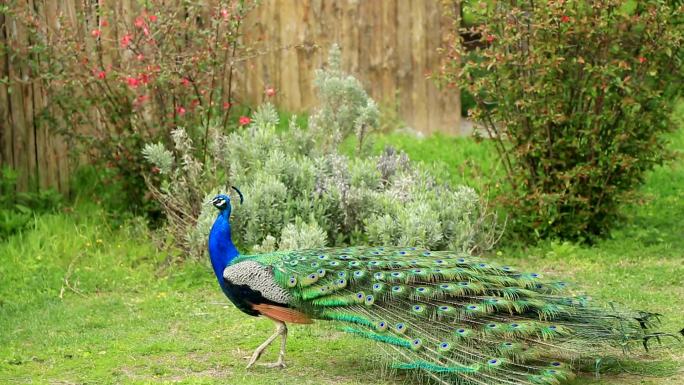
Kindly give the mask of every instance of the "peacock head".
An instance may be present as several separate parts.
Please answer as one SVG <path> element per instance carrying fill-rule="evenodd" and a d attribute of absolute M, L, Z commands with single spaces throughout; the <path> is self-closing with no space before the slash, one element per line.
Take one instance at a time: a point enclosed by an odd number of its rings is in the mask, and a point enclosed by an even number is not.
<path fill-rule="evenodd" d="M 218 194 L 211 200 L 211 204 L 215 207 L 221 211 L 226 210 L 226 209 L 230 210 L 231 205 L 230 204 L 230 197 L 224 194 Z"/>
<path fill-rule="evenodd" d="M 227 211 L 228 215 L 230 215 L 231 209 L 230 197 L 226 194 L 218 194 L 209 202 L 221 212 Z M 242 204 L 244 199 L 242 194 L 238 188 L 231 186 L 239 195 L 240 199 L 240 203 Z"/>

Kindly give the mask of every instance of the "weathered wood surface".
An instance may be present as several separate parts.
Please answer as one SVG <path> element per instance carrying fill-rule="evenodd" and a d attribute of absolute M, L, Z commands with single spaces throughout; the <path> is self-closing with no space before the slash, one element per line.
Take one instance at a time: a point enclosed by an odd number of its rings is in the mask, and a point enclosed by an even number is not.
<path fill-rule="evenodd" d="M 314 71 L 323 65 L 329 48 L 335 42 L 343 49 L 343 68 L 358 77 L 369 92 L 385 110 L 394 111 L 410 127 L 427 134 L 437 132 L 460 135 L 460 101 L 457 93 L 441 90 L 425 76 L 439 68 L 438 48 L 450 25 L 441 15 L 442 0 L 265 0 L 245 19 L 244 43 L 265 52 L 241 63 L 238 74 L 237 93 L 244 100 L 254 103 L 261 102 L 266 86 L 277 89 L 276 103 L 285 110 L 305 111 L 315 104 L 313 85 Z M 9 166 L 19 171 L 19 188 L 23 190 L 53 187 L 67 192 L 69 177 L 74 165 L 68 155 L 69 144 L 53 132 L 40 114 L 49 113 L 53 119 L 62 119 L 50 103 L 50 89 L 21 56 L 32 55 L 26 48 L 31 45 L 30 36 L 11 12 L 0 14 L 0 153 L 0 165 Z M 78 19 L 78 13 L 94 12 L 96 5 L 108 8 L 117 19 L 132 21 L 141 10 L 138 1 L 32 0 L 17 0 L 14 6 L 20 10 L 30 6 L 40 22 L 56 28 L 60 17 L 82 25 L 80 29 L 85 44 L 92 44 L 88 32 L 94 28 L 94 17 Z M 121 60 L 121 52 L 117 44 L 110 44 L 110 50 L 100 58 L 105 65 Z M 105 41 L 116 42 L 119 32 L 116 28 L 118 21 L 102 33 L 111 34 Z M 19 55 L 7 55 L 8 47 Z"/>
<path fill-rule="evenodd" d="M 259 8 L 247 18 L 246 40 L 264 42 L 264 48 L 297 46 L 293 49 L 275 50 L 246 62 L 239 89 L 253 101 L 262 100 L 264 87 L 273 86 L 279 91 L 277 101 L 283 108 L 294 111 L 305 111 L 315 104 L 313 88 L 314 70 L 324 64 L 329 47 L 334 43 L 340 44 L 343 52 L 343 68 L 358 77 L 373 97 L 385 108 L 394 108 L 408 126 L 427 134 L 435 132 L 460 134 L 460 101 L 457 93 L 438 89 L 434 81 L 426 78 L 428 74 L 439 69 L 440 59 L 437 51 L 450 25 L 442 16 L 443 0 L 350 0 L 338 1 L 316 0 L 265 0 Z"/>

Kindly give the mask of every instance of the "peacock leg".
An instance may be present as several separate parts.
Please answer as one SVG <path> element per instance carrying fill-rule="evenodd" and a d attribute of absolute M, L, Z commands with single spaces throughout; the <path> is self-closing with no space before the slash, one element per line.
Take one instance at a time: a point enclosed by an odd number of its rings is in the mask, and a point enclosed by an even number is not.
<path fill-rule="evenodd" d="M 285 353 L 286 349 L 287 331 L 287 327 L 285 323 L 279 323 L 277 326 L 277 332 L 281 337 L 281 342 L 280 349 L 277 361 L 273 363 L 269 363 L 259 364 L 260 366 L 264 366 L 270 368 L 285 368 L 286 366 L 284 362 Z"/>
<path fill-rule="evenodd" d="M 250 359 L 246 368 L 248 369 L 252 367 L 260 357 L 264 350 L 279 336 L 283 336 L 283 334 L 286 339 L 287 329 L 285 323 L 275 320 L 273 321 L 276 322 L 276 329 L 275 333 L 271 336 L 255 350 Z M 284 358 L 284 338 L 281 347 L 281 355 L 277 363 L 272 364 L 267 366 L 276 367 L 284 367 L 284 363 L 282 362 L 282 358 Z"/>

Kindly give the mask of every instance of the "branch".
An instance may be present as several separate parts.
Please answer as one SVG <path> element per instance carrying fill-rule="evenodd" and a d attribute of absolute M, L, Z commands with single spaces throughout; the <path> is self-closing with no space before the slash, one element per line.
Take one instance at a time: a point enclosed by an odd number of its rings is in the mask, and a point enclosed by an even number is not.
<path fill-rule="evenodd" d="M 67 271 L 63 279 L 64 284 L 62 286 L 60 290 L 59 297 L 61 299 L 63 299 L 64 292 L 68 289 L 77 294 L 81 296 L 85 296 L 85 294 L 70 284 L 69 280 L 73 274 L 73 267 L 77 260 L 80 258 L 81 254 L 79 253 L 72 259 L 67 269 Z"/>

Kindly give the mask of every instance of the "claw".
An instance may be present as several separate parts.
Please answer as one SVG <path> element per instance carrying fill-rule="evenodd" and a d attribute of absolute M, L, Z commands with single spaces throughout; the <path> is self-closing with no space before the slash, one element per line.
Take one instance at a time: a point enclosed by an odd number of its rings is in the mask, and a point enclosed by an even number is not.
<path fill-rule="evenodd" d="M 276 362 L 272 363 L 261 363 L 257 365 L 262 366 L 268 368 L 275 368 L 284 369 L 287 367 L 285 363 L 283 362 Z"/>
<path fill-rule="evenodd" d="M 254 352 L 256 353 L 252 356 L 251 356 L 249 361 L 246 367 L 246 369 L 250 369 L 256 362 L 261 354 L 261 352 Z"/>

